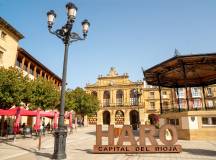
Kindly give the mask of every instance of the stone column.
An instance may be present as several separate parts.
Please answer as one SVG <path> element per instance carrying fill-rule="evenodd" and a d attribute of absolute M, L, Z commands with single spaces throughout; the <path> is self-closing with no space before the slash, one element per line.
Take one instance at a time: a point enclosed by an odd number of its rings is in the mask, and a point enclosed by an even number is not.
<path fill-rule="evenodd" d="M 30 70 L 31 62 L 28 62 L 27 73 L 30 74 Z"/>
<path fill-rule="evenodd" d="M 101 104 L 100 104 L 102 108 L 103 106 L 103 92 L 104 91 L 100 90 L 98 92 L 98 99 Z"/>
<path fill-rule="evenodd" d="M 97 122 L 98 126 L 100 123 L 102 126 L 103 122 L 103 114 L 102 116 L 103 110 L 99 110 L 97 113 Z"/>
<path fill-rule="evenodd" d="M 145 124 L 146 118 L 146 116 L 144 108 L 140 108 L 142 109 L 139 109 L 139 113 L 140 121 L 141 124 Z"/>
<path fill-rule="evenodd" d="M 110 124 L 116 125 L 115 124 L 115 110 L 109 110 L 110 114 Z"/>
<path fill-rule="evenodd" d="M 52 78 L 53 84 L 55 84 L 55 80 L 53 76 Z"/>
<path fill-rule="evenodd" d="M 41 69 L 40 73 L 40 77 L 42 77 L 42 73 L 43 71 Z"/>
<path fill-rule="evenodd" d="M 22 69 L 24 69 L 25 58 L 26 57 L 22 58 L 21 70 Z"/>
<path fill-rule="evenodd" d="M 124 90 L 124 105 L 129 105 L 128 94 L 128 89 Z"/>
<path fill-rule="evenodd" d="M 112 102 L 115 107 L 116 105 L 116 90 L 113 90 L 112 93 L 113 97 L 113 101 Z"/>
<path fill-rule="evenodd" d="M 37 66 L 35 64 L 34 69 L 34 77 L 36 80 L 37 76 Z"/>
<path fill-rule="evenodd" d="M 126 103 L 126 90 L 124 88 L 123 93 L 123 104 L 125 107 Z"/>
<path fill-rule="evenodd" d="M 124 116 L 125 120 L 124 124 L 126 125 L 130 125 L 130 114 L 129 116 L 130 110 L 128 109 L 125 110 L 125 116 L 124 114 L 125 118 Z"/>
<path fill-rule="evenodd" d="M 128 89 L 127 92 L 127 105 L 130 105 L 130 89 Z"/>
<path fill-rule="evenodd" d="M 113 89 L 112 89 L 108 92 L 110 92 L 110 106 L 113 106 Z"/>

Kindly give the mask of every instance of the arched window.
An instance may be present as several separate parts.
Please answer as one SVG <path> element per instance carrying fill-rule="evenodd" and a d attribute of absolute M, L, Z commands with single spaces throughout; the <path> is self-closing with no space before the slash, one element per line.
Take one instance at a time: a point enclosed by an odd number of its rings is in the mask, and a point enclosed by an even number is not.
<path fill-rule="evenodd" d="M 139 105 L 138 104 L 138 95 L 136 89 L 132 89 L 130 92 L 130 105 L 135 106 Z"/>
<path fill-rule="evenodd" d="M 123 91 L 122 90 L 118 90 L 116 93 L 116 102 L 117 106 L 119 106 L 123 105 Z"/>
<path fill-rule="evenodd" d="M 108 111 L 104 111 L 103 114 L 103 124 L 105 124 L 109 125 L 110 123 L 110 112 Z"/>
<path fill-rule="evenodd" d="M 103 98 L 103 106 L 106 107 L 110 106 L 110 92 L 108 91 L 104 91 Z"/>
<path fill-rule="evenodd" d="M 135 110 L 131 110 L 130 113 L 130 123 L 132 126 L 133 130 L 137 130 L 137 129 L 139 126 L 140 121 L 138 120 L 140 119 L 139 116 L 139 112 Z"/>

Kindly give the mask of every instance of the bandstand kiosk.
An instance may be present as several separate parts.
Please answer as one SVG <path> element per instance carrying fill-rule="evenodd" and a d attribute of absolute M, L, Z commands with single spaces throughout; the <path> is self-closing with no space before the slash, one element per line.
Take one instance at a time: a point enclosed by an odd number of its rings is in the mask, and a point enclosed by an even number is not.
<path fill-rule="evenodd" d="M 210 107 L 207 104 L 207 87 L 212 87 L 216 91 L 216 53 L 205 54 L 177 55 L 148 69 L 148 70 L 143 71 L 144 75 L 144 80 L 150 85 L 158 86 L 160 94 L 160 126 L 164 124 L 169 123 L 176 125 L 178 133 L 178 138 L 181 139 L 191 140 L 194 139 L 212 140 L 216 140 L 216 100 L 214 100 L 214 105 Z M 161 87 L 173 88 L 173 93 L 172 97 L 177 97 L 176 98 L 177 103 L 175 103 L 175 98 L 169 108 L 163 108 L 161 96 Z M 201 91 L 201 98 L 202 103 L 201 107 L 194 107 L 193 102 L 191 98 L 191 94 L 190 89 L 198 86 Z M 182 101 L 179 97 L 179 89 L 184 89 L 185 95 L 184 106 L 182 106 Z"/>

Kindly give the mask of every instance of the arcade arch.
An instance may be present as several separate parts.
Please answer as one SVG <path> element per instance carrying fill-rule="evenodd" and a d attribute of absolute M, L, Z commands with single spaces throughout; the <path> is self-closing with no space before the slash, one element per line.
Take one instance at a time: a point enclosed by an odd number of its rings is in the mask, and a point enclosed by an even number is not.
<path fill-rule="evenodd" d="M 104 111 L 103 114 L 103 124 L 109 125 L 110 123 L 110 112 L 108 111 Z"/>

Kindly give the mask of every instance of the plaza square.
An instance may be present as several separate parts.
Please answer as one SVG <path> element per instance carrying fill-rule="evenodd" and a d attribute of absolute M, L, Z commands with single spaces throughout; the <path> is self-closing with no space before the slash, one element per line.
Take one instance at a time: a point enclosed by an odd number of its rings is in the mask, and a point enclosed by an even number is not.
<path fill-rule="evenodd" d="M 121 0 L 117 1 L 111 0 L 98 1 L 70 0 L 66 2 L 55 0 L 51 2 L 47 0 L 13 2 L 12 0 L 0 2 L 0 143 L 0 160 L 19 160 L 23 159 L 36 160 L 56 159 L 81 160 L 135 160 L 204 159 L 208 160 L 216 159 L 216 56 L 215 50 L 216 34 L 215 8 L 216 2 L 209 0 L 203 2 L 194 0 L 174 2 L 169 0 L 163 1 L 138 1 Z"/>

